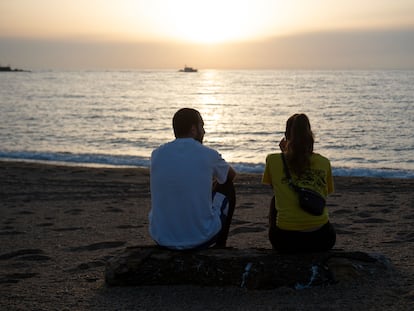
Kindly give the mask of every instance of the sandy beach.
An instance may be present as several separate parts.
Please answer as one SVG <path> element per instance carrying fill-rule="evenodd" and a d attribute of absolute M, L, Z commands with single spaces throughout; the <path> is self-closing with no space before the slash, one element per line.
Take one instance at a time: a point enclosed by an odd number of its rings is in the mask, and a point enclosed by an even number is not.
<path fill-rule="evenodd" d="M 414 179 L 387 179 L 348 177 L 335 177 L 336 192 L 327 199 L 330 217 L 338 232 L 336 249 L 382 254 L 391 260 L 396 272 L 389 276 L 300 290 L 286 287 L 269 290 L 250 290 L 232 287 L 160 286 L 125 287 L 106 287 L 104 280 L 105 262 L 127 246 L 154 244 L 148 233 L 147 215 L 150 209 L 149 170 L 144 168 L 91 168 L 33 163 L 0 161 L 0 307 L 5 310 L 374 310 L 412 310 L 414 306 Z M 237 204 L 227 246 L 242 248 L 271 248 L 267 238 L 267 212 L 272 190 L 261 184 L 260 174 L 239 174 L 236 180 Z"/>

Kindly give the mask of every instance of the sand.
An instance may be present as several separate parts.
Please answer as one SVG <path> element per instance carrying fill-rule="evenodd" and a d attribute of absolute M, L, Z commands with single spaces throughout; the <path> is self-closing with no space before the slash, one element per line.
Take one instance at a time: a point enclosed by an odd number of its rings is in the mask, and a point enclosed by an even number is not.
<path fill-rule="evenodd" d="M 119 287 L 106 287 L 104 280 L 105 261 L 129 246 L 154 244 L 149 236 L 147 215 L 150 207 L 149 172 L 144 168 L 88 168 L 80 166 L 63 166 L 32 163 L 0 161 L 0 305 L 2 310 L 346 310 L 414 310 L 414 231 L 414 179 L 388 179 L 345 177 L 335 177 L 336 192 L 328 198 L 331 221 L 338 230 L 336 249 L 383 254 L 392 261 L 395 271 L 392 275 L 301 290 L 286 287 L 269 290 L 249 290 L 233 287 L 165 286 Z M 236 180 L 237 204 L 227 246 L 242 248 L 271 248 L 267 238 L 267 211 L 271 193 L 270 189 L 260 183 L 261 176 L 257 174 L 239 174 Z"/>

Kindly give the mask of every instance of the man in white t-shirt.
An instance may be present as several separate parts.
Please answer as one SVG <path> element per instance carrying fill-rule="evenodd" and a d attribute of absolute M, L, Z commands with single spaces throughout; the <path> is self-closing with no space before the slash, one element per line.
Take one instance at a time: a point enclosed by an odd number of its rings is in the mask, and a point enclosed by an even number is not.
<path fill-rule="evenodd" d="M 197 110 L 189 108 L 184 108 L 177 111 L 173 118 L 173 128 L 176 139 L 161 146 L 153 151 L 151 157 L 151 210 L 149 214 L 149 231 L 151 236 L 158 245 L 172 249 L 203 249 L 211 246 L 218 247 L 225 247 L 231 221 L 235 205 L 235 195 L 233 180 L 236 174 L 234 170 L 221 156 L 217 151 L 207 147 L 202 144 L 205 132 L 203 119 Z"/>

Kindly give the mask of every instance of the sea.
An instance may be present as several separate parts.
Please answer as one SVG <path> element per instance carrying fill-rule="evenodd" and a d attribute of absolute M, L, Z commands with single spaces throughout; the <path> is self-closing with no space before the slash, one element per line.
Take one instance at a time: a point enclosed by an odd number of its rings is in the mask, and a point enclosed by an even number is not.
<path fill-rule="evenodd" d="M 240 172 L 263 173 L 266 155 L 278 151 L 278 143 L 284 133 L 286 120 L 294 113 L 305 113 L 309 117 L 315 137 L 315 151 L 330 159 L 335 176 L 358 176 L 392 178 L 414 178 L 414 70 L 408 70 L 324 71 L 308 70 L 201 70 L 195 73 L 184 73 L 173 70 L 71 71 L 41 70 L 29 72 L 0 72 L 0 160 L 36 161 L 69 165 L 141 167 L 149 167 L 152 149 L 174 139 L 172 128 L 172 116 L 181 107 L 191 107 L 200 111 L 205 123 L 204 144 L 215 149 Z"/>

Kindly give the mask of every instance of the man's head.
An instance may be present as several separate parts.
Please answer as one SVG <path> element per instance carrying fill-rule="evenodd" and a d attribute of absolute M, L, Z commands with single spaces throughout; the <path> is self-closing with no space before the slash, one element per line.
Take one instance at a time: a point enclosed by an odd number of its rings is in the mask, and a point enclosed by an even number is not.
<path fill-rule="evenodd" d="M 204 123 L 202 118 L 200 114 L 197 110 L 190 108 L 182 108 L 176 112 L 173 118 L 173 125 L 174 133 L 176 138 L 193 138 L 197 140 L 202 143 L 205 132 L 204 129 Z"/>

